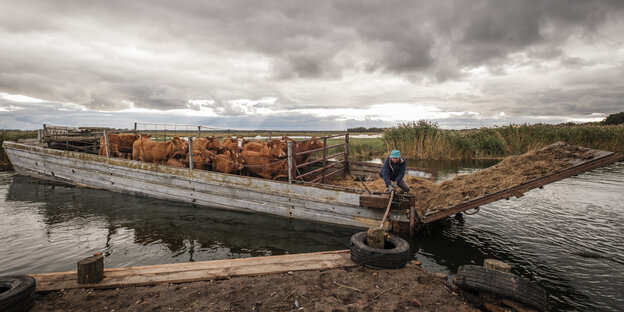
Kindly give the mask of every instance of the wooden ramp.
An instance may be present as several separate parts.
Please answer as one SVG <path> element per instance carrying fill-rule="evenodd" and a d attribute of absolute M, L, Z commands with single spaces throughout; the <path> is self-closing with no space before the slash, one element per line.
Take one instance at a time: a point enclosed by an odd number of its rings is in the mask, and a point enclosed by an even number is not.
<path fill-rule="evenodd" d="M 246 258 L 170 264 L 104 269 L 104 279 L 96 284 L 78 284 L 76 271 L 51 273 L 31 274 L 36 280 L 36 291 L 41 292 L 55 291 L 63 289 L 86 288 L 113 288 L 133 286 L 151 285 L 165 283 L 177 283 L 223 279 L 240 276 L 262 275 L 284 273 L 289 271 L 320 270 L 336 268 L 358 266 L 351 259 L 349 250 L 335 251 L 288 255 Z"/>

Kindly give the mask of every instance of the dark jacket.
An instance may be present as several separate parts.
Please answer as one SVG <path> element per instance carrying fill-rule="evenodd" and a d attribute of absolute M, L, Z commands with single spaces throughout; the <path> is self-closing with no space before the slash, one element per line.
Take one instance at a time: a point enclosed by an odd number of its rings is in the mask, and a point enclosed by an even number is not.
<path fill-rule="evenodd" d="M 386 186 L 390 185 L 392 180 L 398 183 L 402 180 L 405 174 L 406 168 L 406 162 L 404 158 L 399 158 L 399 161 L 395 164 L 391 162 L 390 157 L 387 157 L 384 162 L 381 169 L 380 175 L 384 180 Z"/>

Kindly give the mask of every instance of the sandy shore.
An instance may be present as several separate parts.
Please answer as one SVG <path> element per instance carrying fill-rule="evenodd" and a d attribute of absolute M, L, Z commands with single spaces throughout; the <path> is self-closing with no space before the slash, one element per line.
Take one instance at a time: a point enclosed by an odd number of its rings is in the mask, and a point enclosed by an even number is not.
<path fill-rule="evenodd" d="M 35 307 L 30 311 L 296 311 L 480 311 L 467 303 L 442 279 L 422 269 L 418 265 L 410 263 L 405 268 L 398 270 L 375 270 L 362 267 L 343 268 L 320 271 L 299 271 L 273 275 L 238 277 L 224 280 L 123 288 L 101 290 L 85 289 L 64 290 L 37 294 Z"/>

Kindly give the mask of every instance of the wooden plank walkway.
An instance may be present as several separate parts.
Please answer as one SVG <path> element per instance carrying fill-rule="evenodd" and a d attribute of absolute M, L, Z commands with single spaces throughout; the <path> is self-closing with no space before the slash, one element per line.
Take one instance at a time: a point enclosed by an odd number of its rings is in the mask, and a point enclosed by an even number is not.
<path fill-rule="evenodd" d="M 36 291 L 41 292 L 55 291 L 63 289 L 86 288 L 116 288 L 121 287 L 151 285 L 165 283 L 177 283 L 223 279 L 240 276 L 262 275 L 284 273 L 289 271 L 318 270 L 357 266 L 351 259 L 349 250 L 273 256 L 193 262 L 105 269 L 103 280 L 96 284 L 78 284 L 76 271 L 51 273 L 31 274 L 36 280 Z"/>

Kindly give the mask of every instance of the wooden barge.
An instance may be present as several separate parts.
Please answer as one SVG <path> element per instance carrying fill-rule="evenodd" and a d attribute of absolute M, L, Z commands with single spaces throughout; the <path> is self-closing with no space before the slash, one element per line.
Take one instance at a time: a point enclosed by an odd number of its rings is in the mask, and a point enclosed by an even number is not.
<path fill-rule="evenodd" d="M 52 149 L 41 144 L 28 144 L 5 141 L 3 147 L 18 174 L 63 182 L 75 185 L 183 202 L 195 205 L 249 212 L 262 213 L 283 217 L 362 228 L 378 226 L 388 202 L 388 194 L 369 192 L 363 189 L 333 186 L 321 183 L 317 177 L 312 183 L 291 179 L 287 182 L 201 170 L 174 167 L 119 158 L 113 158 L 76 151 Z M 422 225 L 502 199 L 521 197 L 523 193 L 550 183 L 622 160 L 624 155 L 616 153 L 586 149 L 591 156 L 576 162 L 569 167 L 551 174 L 487 195 L 467 200 L 453 206 L 438 211 L 418 213 L 415 207 L 415 197 L 410 195 L 396 196 L 384 227 L 395 232 L 412 232 Z M 376 166 L 363 163 L 349 164 L 347 159 L 339 166 L 326 159 L 322 161 L 315 160 L 311 163 L 324 163 L 322 168 L 335 166 L 346 172 L 350 169 L 372 174 L 379 170 Z M 431 177 L 432 172 L 425 170 L 411 174 Z M 297 171 L 293 170 L 293 177 L 299 177 Z M 348 150 L 345 145 L 345 157 Z M 295 170 L 301 166 L 294 165 Z"/>
<path fill-rule="evenodd" d="M 201 170 L 193 170 L 131 160 L 120 158 L 115 158 L 74 151 L 60 150 L 29 144 L 4 141 L 3 146 L 17 174 L 81 186 L 183 202 L 191 204 L 240 211 L 262 213 L 284 217 L 363 228 L 378 226 L 385 212 L 379 209 L 360 206 L 360 196 L 365 191 L 308 182 L 294 183 Z M 406 223 L 410 220 L 403 211 L 392 211 L 385 227 L 391 228 L 393 223 Z"/>

